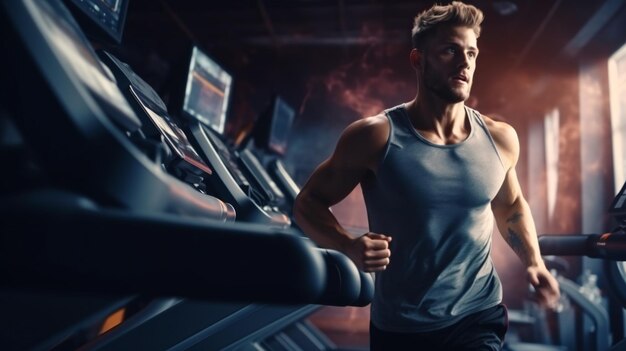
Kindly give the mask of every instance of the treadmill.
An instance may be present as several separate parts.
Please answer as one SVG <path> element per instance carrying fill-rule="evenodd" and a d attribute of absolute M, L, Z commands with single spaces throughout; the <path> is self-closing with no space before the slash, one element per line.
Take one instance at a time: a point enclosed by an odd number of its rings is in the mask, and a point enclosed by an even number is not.
<path fill-rule="evenodd" d="M 188 52 L 188 61 L 183 72 L 179 72 L 178 92 L 173 92 L 169 110 L 178 115 L 178 120 L 190 136 L 192 142 L 219 176 L 213 179 L 212 185 L 216 195 L 232 203 L 237 211 L 239 220 L 252 221 L 274 225 L 294 226 L 290 219 L 291 208 L 294 203 L 284 196 L 254 154 L 249 149 L 237 150 L 224 133 L 228 102 L 233 82 L 232 77 L 226 70 L 197 45 L 192 45 Z M 327 288 L 317 302 L 318 305 L 363 306 L 368 305 L 373 296 L 373 280 L 371 275 L 358 270 L 351 260 L 337 251 L 318 248 L 323 253 L 327 267 L 332 267 L 327 272 L 329 277 Z M 324 337 L 318 337 L 302 324 L 302 319 L 318 308 L 310 305 L 294 308 L 293 312 L 284 318 L 285 323 L 277 323 L 271 328 L 265 328 L 240 341 L 245 346 L 254 345 L 258 348 L 262 339 L 277 333 L 281 334 L 285 328 L 292 331 L 293 343 L 304 349 L 313 345 L 319 345 Z M 290 128 L 286 125 L 285 132 Z M 286 339 L 290 337 L 283 334 Z"/>
<path fill-rule="evenodd" d="M 292 217 L 292 208 L 300 189 L 289 173 L 281 159 L 286 153 L 288 145 L 288 139 L 295 116 L 295 110 L 279 95 L 275 95 L 269 106 L 260 116 L 251 132 L 240 145 L 242 149 L 240 153 L 250 159 L 249 164 L 255 168 L 255 172 L 263 175 L 266 186 L 271 189 L 279 200 L 279 207 Z"/>
<path fill-rule="evenodd" d="M 232 75 L 227 71 L 197 45 L 191 45 L 188 50 L 185 62 L 177 76 L 176 90 L 172 92 L 169 106 L 172 114 L 176 115 L 183 128 L 190 136 L 191 141 L 202 154 L 218 176 L 210 179 L 211 186 L 217 197 L 232 204 L 237 212 L 239 220 L 270 224 L 271 225 L 287 227 L 291 225 L 291 219 L 276 206 L 277 202 L 273 189 L 266 187 L 261 178 L 251 172 L 248 159 L 234 148 L 224 133 L 233 80 Z"/>
<path fill-rule="evenodd" d="M 595 339 L 590 347 L 594 350 L 626 350 L 626 340 L 624 336 L 624 308 L 626 308 L 626 182 L 612 202 L 609 212 L 614 218 L 616 226 L 613 230 L 602 234 L 554 235 L 542 235 L 538 238 L 542 255 L 571 256 L 584 256 L 603 259 L 605 263 L 605 271 L 614 302 L 609 304 L 609 314 L 606 309 L 593 303 L 580 292 L 576 284 L 563 277 L 558 277 L 562 292 L 566 295 L 588 315 L 595 325 Z M 609 334 L 613 334 L 613 341 L 610 345 Z"/>
<path fill-rule="evenodd" d="M 178 73 L 178 90 L 173 92 L 170 107 L 171 113 L 178 116 L 178 121 L 190 138 L 191 142 L 218 176 L 209 178 L 212 194 L 233 204 L 238 214 L 238 221 L 248 221 L 283 227 L 295 227 L 287 213 L 291 212 L 292 204 L 281 192 L 251 150 L 237 150 L 230 142 L 224 133 L 230 93 L 233 82 L 232 76 L 228 72 L 197 45 L 191 45 L 188 51 L 183 71 Z M 373 281 L 370 275 L 359 271 L 350 259 L 337 251 L 320 248 L 330 269 L 328 273 L 330 278 L 325 294 L 319 300 L 319 304 L 342 305 L 353 304 L 357 306 L 367 305 L 373 296 Z"/>
<path fill-rule="evenodd" d="M 183 349 L 209 344 L 211 348 L 227 346 L 231 343 L 240 344 L 245 341 L 249 343 L 288 325 L 311 313 L 318 306 L 312 305 L 304 305 L 284 307 L 273 305 L 240 305 L 227 308 L 218 316 L 230 322 L 222 323 L 211 311 L 225 308 L 222 304 L 210 304 L 187 300 L 177 300 L 175 305 L 171 301 L 159 301 L 159 305 L 168 304 L 160 313 L 135 319 L 114 330 L 89 345 L 89 349 L 112 350 L 129 347 L 140 343 L 145 347 L 146 335 L 161 335 L 148 347 L 163 348 L 175 347 Z M 182 179 L 188 180 L 200 192 L 215 194 L 214 189 L 210 184 L 205 187 L 203 180 L 217 176 L 212 169 L 226 169 L 214 159 L 206 158 L 210 166 L 203 161 L 188 140 L 184 131 L 178 126 L 179 122 L 167 112 L 167 108 L 156 92 L 127 65 L 106 51 L 99 51 L 100 58 L 114 74 L 120 88 L 125 94 L 144 123 L 142 130 L 147 139 L 157 141 L 162 138 L 179 140 L 169 145 L 184 144 L 184 146 L 172 147 L 173 150 L 182 149 L 172 153 L 174 160 L 163 163 Z M 344 305 L 356 303 L 369 303 L 371 296 L 369 287 L 362 295 L 360 276 L 352 262 L 343 255 L 335 251 L 316 249 L 323 257 L 326 265 L 331 268 L 327 271 L 327 282 L 324 292 L 315 302 L 319 304 Z M 262 220 L 259 225 L 265 226 L 278 225 L 274 222 L 264 223 Z M 188 320 L 182 325 L 179 320 L 183 315 Z M 187 160 L 183 155 L 185 150 L 189 155 Z"/>
<path fill-rule="evenodd" d="M 228 305 L 170 298 L 154 299 L 144 294 L 109 308 L 109 313 L 100 313 L 99 317 L 85 322 L 46 344 L 61 349 L 70 345 L 83 345 L 86 341 L 89 348 L 100 348 L 119 349 L 149 342 L 153 348 L 188 347 L 201 343 L 224 346 L 237 341 L 268 323 L 293 313 L 293 308 L 278 308 L 249 305 L 248 303 Z M 126 66 L 110 64 L 106 59 L 106 53 L 100 53 L 103 60 L 109 64 L 110 70 L 99 65 L 84 38 L 79 38 L 95 67 L 101 67 L 110 80 L 116 82 L 140 122 L 121 130 L 129 142 L 174 183 L 179 182 L 186 185 L 183 199 L 196 206 L 200 203 L 196 197 L 212 199 L 225 208 L 218 213 L 232 221 L 234 213 L 230 205 L 206 194 L 206 180 L 215 174 L 189 142 L 184 133 L 167 113 L 163 103 L 155 92 L 138 77 L 126 74 L 133 71 Z M 358 274 L 352 263 L 344 256 L 334 251 L 314 249 L 317 258 L 322 257 L 325 277 L 322 290 L 317 298 L 302 302 L 343 305 L 352 303 L 357 297 L 366 302 L 359 289 Z M 253 301 L 277 303 L 294 303 L 293 296 L 282 299 L 281 294 L 268 293 L 262 298 L 263 292 L 256 287 L 250 291 L 211 291 L 216 300 Z M 165 282 L 159 286 L 140 287 L 139 291 L 160 295 L 198 296 L 195 292 L 187 290 L 183 293 L 165 289 Z M 71 19 L 65 19 L 64 28 L 70 28 L 72 37 L 83 36 Z M 115 219 L 97 217 L 93 224 L 103 228 Z M 285 283 L 282 279 L 277 283 L 268 278 L 266 284 L 273 289 L 282 289 Z M 124 316 L 120 322 L 114 323 L 115 328 L 104 326 L 121 311 Z M 181 205 L 171 202 L 171 213 L 180 214 Z M 162 230 L 168 226 L 149 223 L 150 230 Z M 230 282 L 235 288 L 248 289 L 242 282 Z M 252 231 L 258 229 L 275 231 L 279 228 L 253 226 Z M 240 252 L 265 248 L 248 242 L 251 247 Z M 180 324 L 176 316 L 185 316 L 190 322 Z M 144 338 L 146 329 L 152 335 L 159 335 L 159 338 Z M 252 280 L 265 280 L 264 275 L 258 272 Z M 228 273 L 235 270 L 229 268 L 222 278 L 232 281 Z M 288 230 L 281 230 L 293 239 L 298 237 Z M 124 233 L 124 222 L 120 222 L 117 232 Z M 123 287 L 132 287 L 132 275 Z M 171 188 L 175 195 L 180 195 L 181 189 Z M 243 319 L 250 323 L 247 329 L 242 327 Z M 242 252 L 242 257 L 255 257 L 248 252 Z M 72 213 L 69 217 L 76 216 L 89 217 L 84 214 Z M 50 195 L 45 199 L 56 199 L 58 195 Z M 307 281 L 309 273 L 300 276 Z M 102 286 L 92 288 L 99 293 Z M 57 12 L 64 11 L 60 4 Z M 231 256 L 228 249 L 223 255 Z M 236 256 L 229 261 L 241 259 Z M 95 328 L 99 332 L 93 337 Z M 248 286 L 255 286 L 251 280 Z M 196 216 L 206 216 L 201 212 Z M 230 324 L 221 322 L 227 319 Z M 311 245 L 303 240 L 304 245 Z M 144 236 L 140 242 L 147 240 Z"/>
<path fill-rule="evenodd" d="M 292 217 L 292 210 L 295 199 L 300 189 L 286 169 L 281 159 L 287 151 L 289 134 L 295 117 L 295 110 L 279 95 L 275 95 L 266 109 L 261 113 L 252 130 L 241 143 L 238 152 L 243 161 L 267 191 L 272 193 L 278 208 Z M 317 346 L 311 349 L 334 349 L 334 345 L 313 324 L 306 320 L 302 320 L 261 341 L 260 345 L 271 349 L 272 345 L 290 343 L 294 340 L 313 338 Z M 361 295 L 366 296 L 373 296 L 373 274 L 358 271 L 362 287 Z M 363 306 L 367 304 L 364 299 L 361 304 L 355 302 L 354 306 Z"/>
<path fill-rule="evenodd" d="M 158 342 L 163 335 L 151 333 L 149 338 L 134 338 L 148 348 L 172 348 L 189 339 L 184 348 L 191 348 L 202 341 L 225 346 L 239 339 L 234 328 L 224 329 L 231 323 L 255 312 L 248 302 L 304 304 L 316 303 L 326 288 L 327 270 L 323 253 L 288 229 L 248 223 L 233 223 L 235 212 L 231 205 L 205 192 L 200 184 L 214 176 L 214 171 L 191 151 L 172 154 L 173 163 L 161 162 L 171 149 L 186 145 L 163 139 L 153 147 L 142 131 L 144 124 L 117 86 L 115 77 L 102 65 L 67 8 L 58 0 L 4 0 L 0 2 L 1 43 L 4 54 L 0 68 L 7 79 L 0 101 L 3 122 L 16 127 L 21 155 L 28 158 L 21 169 L 7 168 L 2 179 L 11 182 L 0 195 L 0 269 L 3 279 L 0 292 L 4 323 L 0 337 L 1 347 L 11 349 L 76 349 L 106 338 L 125 326 L 134 331 L 123 335 L 139 335 L 155 316 L 166 313 L 190 320 L 196 317 L 185 312 L 192 310 L 203 318 L 210 317 L 214 323 L 199 330 L 190 330 L 184 322 L 175 330 L 163 330 L 168 342 Z M 178 163 L 184 169 L 199 168 L 201 178 L 174 174 Z M 0 156 L 5 162 L 13 156 L 3 138 Z M 167 295 L 193 298 L 196 304 L 191 306 Z M 22 174 L 27 174 L 35 180 L 21 183 Z M 142 344 L 127 343 L 126 348 L 140 349 Z"/>

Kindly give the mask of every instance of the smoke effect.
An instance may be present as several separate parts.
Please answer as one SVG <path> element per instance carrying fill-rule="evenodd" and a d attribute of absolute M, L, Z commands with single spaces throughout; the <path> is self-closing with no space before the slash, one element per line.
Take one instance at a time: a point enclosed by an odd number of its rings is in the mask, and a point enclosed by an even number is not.
<path fill-rule="evenodd" d="M 379 68 L 372 62 L 375 57 L 372 53 L 376 49 L 371 49 L 357 62 L 343 66 L 329 73 L 323 80 L 324 88 L 334 104 L 352 110 L 356 116 L 361 118 L 378 114 L 385 109 L 410 98 L 407 93 L 412 90 L 407 80 L 402 80 L 396 77 L 396 72 L 390 67 Z M 334 207 L 337 217 L 343 225 L 355 228 L 368 228 L 367 217 L 361 188 L 357 187 L 346 199 Z"/>
<path fill-rule="evenodd" d="M 307 83 L 306 91 L 299 107 L 300 118 L 305 121 L 294 127 L 294 143 L 301 146 L 294 145 L 295 152 L 288 155 L 289 161 L 293 162 L 299 176 L 298 182 L 304 183 L 315 167 L 331 154 L 342 131 L 351 123 L 359 119 L 381 113 L 386 108 L 391 107 L 411 99 L 415 93 L 414 74 L 408 61 L 409 47 L 395 43 L 384 43 L 379 39 L 384 37 L 382 27 L 367 23 L 361 30 L 361 37 L 365 42 L 372 43 L 353 59 L 330 69 L 325 73 L 311 77 Z M 351 194 L 333 208 L 334 213 L 342 225 L 361 231 L 368 227 L 362 192 L 358 186 Z"/>
<path fill-rule="evenodd" d="M 603 136 L 611 135 L 611 130 L 606 130 L 609 123 L 604 120 L 610 120 L 609 116 L 603 116 L 602 112 L 606 111 L 609 105 L 609 95 L 606 87 L 602 87 L 601 82 L 592 72 L 581 76 L 580 92 L 580 96 L 585 98 L 584 104 L 586 109 L 580 113 L 585 113 L 594 114 L 595 123 L 584 123 L 581 127 L 588 133 L 592 135 Z M 605 162 L 601 157 L 586 161 L 583 168 L 583 173 L 596 174 L 607 173 L 607 168 Z"/>
<path fill-rule="evenodd" d="M 308 101 L 314 92 L 324 96 L 325 104 L 333 110 L 332 106 L 348 109 L 353 112 L 356 119 L 380 113 L 383 109 L 412 98 L 415 91 L 414 77 L 408 61 L 409 48 L 397 43 L 384 44 L 380 38 L 385 38 L 383 29 L 373 24 L 364 24 L 361 30 L 361 36 L 365 42 L 372 43 L 357 58 L 333 68 L 323 75 L 311 78 L 307 86 L 307 91 L 300 112 L 305 114 Z"/>

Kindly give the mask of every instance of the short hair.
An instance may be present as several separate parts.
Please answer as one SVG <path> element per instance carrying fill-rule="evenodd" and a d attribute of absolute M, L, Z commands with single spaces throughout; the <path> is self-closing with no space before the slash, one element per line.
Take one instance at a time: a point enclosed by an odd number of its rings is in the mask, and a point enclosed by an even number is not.
<path fill-rule="evenodd" d="M 484 16 L 481 10 L 472 5 L 465 4 L 459 1 L 454 1 L 450 4 L 446 5 L 441 5 L 435 4 L 430 8 L 422 12 L 415 17 L 412 32 L 412 43 L 414 48 L 421 49 L 428 39 L 435 33 L 437 28 L 442 25 L 463 26 L 473 29 L 477 37 L 480 37 L 481 26 Z"/>

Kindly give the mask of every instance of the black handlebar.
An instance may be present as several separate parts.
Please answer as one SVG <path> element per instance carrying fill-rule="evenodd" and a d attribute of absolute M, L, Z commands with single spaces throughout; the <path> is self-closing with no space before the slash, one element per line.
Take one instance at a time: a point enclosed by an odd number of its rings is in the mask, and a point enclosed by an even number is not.
<path fill-rule="evenodd" d="M 541 235 L 539 238 L 539 244 L 542 255 L 577 256 L 585 256 L 620 261 L 626 261 L 626 235 L 623 231 L 611 232 L 613 233 L 595 234 L 563 235 Z"/>

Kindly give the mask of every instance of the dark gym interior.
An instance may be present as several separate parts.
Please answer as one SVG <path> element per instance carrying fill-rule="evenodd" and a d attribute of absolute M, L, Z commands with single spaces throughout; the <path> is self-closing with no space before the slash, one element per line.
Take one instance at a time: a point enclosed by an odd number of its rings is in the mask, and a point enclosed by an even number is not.
<path fill-rule="evenodd" d="M 0 163 L 0 350 L 369 350 L 369 307 L 373 294 L 373 275 L 359 271 L 344 253 L 319 247 L 305 236 L 293 219 L 293 200 L 316 167 L 330 156 L 342 131 L 353 122 L 412 99 L 416 95 L 415 74 L 409 62 L 413 18 L 435 1 L 325 0 L 200 1 L 196 0 L 1 0 L 0 5 Z M 561 0 L 468 0 L 486 14 L 478 44 L 480 51 L 471 95 L 465 104 L 516 128 L 522 148 L 516 170 L 534 218 L 543 257 L 561 285 L 561 299 L 556 310 L 545 309 L 533 301 L 521 262 L 494 228 L 492 257 L 503 286 L 504 301 L 509 310 L 509 327 L 504 350 L 625 350 L 626 254 L 626 0 L 565 1 Z M 331 211 L 354 236 L 367 232 L 368 220 L 359 187 Z"/>

